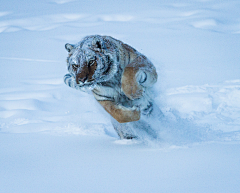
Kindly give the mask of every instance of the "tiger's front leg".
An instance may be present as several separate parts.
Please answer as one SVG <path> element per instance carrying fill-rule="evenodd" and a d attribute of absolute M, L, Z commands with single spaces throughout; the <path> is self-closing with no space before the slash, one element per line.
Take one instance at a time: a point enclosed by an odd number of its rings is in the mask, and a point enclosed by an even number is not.
<path fill-rule="evenodd" d="M 109 114 L 116 120 L 120 123 L 123 123 L 137 121 L 140 119 L 140 109 L 136 107 L 128 108 L 118 104 L 114 103 L 115 102 L 104 100 L 106 101 L 98 101 Z"/>

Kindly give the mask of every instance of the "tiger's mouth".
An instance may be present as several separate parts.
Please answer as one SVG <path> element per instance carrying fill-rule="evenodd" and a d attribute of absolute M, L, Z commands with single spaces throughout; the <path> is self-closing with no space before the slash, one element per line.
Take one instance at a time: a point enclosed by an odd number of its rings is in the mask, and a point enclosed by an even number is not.
<path fill-rule="evenodd" d="M 95 82 L 86 83 L 78 84 L 76 83 L 74 75 L 71 72 L 70 74 L 66 74 L 63 79 L 64 79 L 64 83 L 70 87 L 74 88 L 78 90 L 78 89 L 85 92 L 88 92 L 94 89 L 97 85 L 96 86 Z"/>
<path fill-rule="evenodd" d="M 81 87 L 83 87 L 87 86 L 85 87 L 93 85 L 95 82 L 93 81 L 89 82 L 87 82 L 81 83 L 83 82 L 76 83 L 77 85 Z"/>
<path fill-rule="evenodd" d="M 88 82 L 89 81 L 82 83 L 84 82 L 79 81 L 79 83 L 76 82 L 76 80 L 75 78 L 76 85 L 81 88 L 90 89 L 91 90 L 95 88 L 96 84 L 97 83 L 93 80 Z"/>

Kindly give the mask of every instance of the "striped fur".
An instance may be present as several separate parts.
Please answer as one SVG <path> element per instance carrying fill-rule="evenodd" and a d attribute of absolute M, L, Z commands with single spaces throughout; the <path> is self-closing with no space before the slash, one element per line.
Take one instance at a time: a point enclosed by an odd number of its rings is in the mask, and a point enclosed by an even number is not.
<path fill-rule="evenodd" d="M 152 99 L 150 95 L 150 89 L 157 80 L 157 75 L 156 70 L 152 63 L 143 55 L 130 46 L 109 36 L 92 35 L 84 38 L 76 45 L 66 44 L 65 46 L 69 54 L 67 61 L 67 66 L 69 73 L 64 76 L 64 83 L 70 87 L 86 92 L 91 91 L 96 99 L 103 107 L 117 122 L 122 123 L 137 121 L 140 119 L 141 115 L 149 115 L 152 111 Z M 115 128 L 120 137 L 121 130 Z M 126 136 L 132 135 L 128 133 Z"/>

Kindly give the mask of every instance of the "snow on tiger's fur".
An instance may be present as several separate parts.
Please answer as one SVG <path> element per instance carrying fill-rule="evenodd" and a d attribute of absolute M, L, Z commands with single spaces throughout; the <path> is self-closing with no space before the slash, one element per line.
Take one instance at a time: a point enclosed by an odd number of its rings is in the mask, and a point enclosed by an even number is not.
<path fill-rule="evenodd" d="M 149 125 L 141 117 L 150 116 L 153 110 L 153 102 L 150 92 L 151 88 L 157 80 L 157 74 L 154 65 L 143 55 L 130 46 L 109 36 L 91 35 L 93 36 L 88 36 L 78 43 L 73 45 L 67 43 L 65 46 L 69 54 L 67 61 L 67 66 L 69 73 L 64 76 L 64 82 L 69 86 L 78 90 L 85 91 L 91 91 L 96 99 L 102 106 L 112 117 L 112 123 L 120 138 L 137 138 L 139 132 L 145 131 L 147 133 L 151 135 L 156 135 Z"/>

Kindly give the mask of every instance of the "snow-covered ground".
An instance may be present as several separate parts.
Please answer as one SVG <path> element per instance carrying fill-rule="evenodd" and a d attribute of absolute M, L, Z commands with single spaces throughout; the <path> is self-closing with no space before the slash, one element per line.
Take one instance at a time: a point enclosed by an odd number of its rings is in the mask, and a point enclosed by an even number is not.
<path fill-rule="evenodd" d="M 206 193 L 221 192 L 238 193 L 240 189 L 240 49 L 240 2 L 236 0 L 185 0 L 181 1 L 169 0 L 142 1 L 126 0 L 120 2 L 114 1 L 98 1 L 58 0 L 26 1 L 9 0 L 1 3 L 0 10 L 0 123 L 0 193 L 15 193 L 104 192 L 141 192 Z M 162 137 L 156 141 L 143 141 L 119 140 L 110 123 L 109 116 L 98 104 L 91 95 L 68 88 L 63 82 L 63 76 L 67 73 L 65 61 L 67 54 L 64 48 L 65 43 L 78 43 L 84 36 L 93 34 L 110 35 L 132 46 L 152 60 L 158 71 L 159 79 L 155 86 L 156 102 L 164 113 L 165 121 L 159 128 Z"/>

